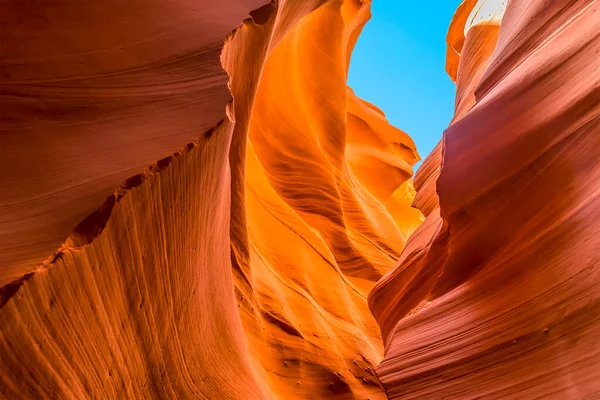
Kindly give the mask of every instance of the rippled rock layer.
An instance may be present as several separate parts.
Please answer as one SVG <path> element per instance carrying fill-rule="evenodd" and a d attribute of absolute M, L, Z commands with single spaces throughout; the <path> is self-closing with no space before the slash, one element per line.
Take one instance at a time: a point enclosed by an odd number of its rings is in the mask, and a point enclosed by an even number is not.
<path fill-rule="evenodd" d="M 114 2 L 109 9 L 102 0 L 47 2 L 7 0 L 0 4 L 2 35 L 1 63 L 0 294 L 0 397 L 13 399 L 78 398 L 324 399 L 449 398 L 592 398 L 600 393 L 600 67 L 600 3 L 595 0 L 552 1 L 546 0 L 462 1 L 447 32 L 447 72 L 457 85 L 455 117 L 412 181 L 413 165 L 420 159 L 411 137 L 389 124 L 380 109 L 358 98 L 345 83 L 352 49 L 371 12 L 369 0 L 242 0 Z"/>
<path fill-rule="evenodd" d="M 0 394 L 9 398 L 192 398 L 225 399 L 386 398 L 374 371 L 384 354 L 380 331 L 366 304 L 368 291 L 396 262 L 407 238 L 422 221 L 422 214 L 412 207 L 412 165 L 419 160 L 412 140 L 403 132 L 389 125 L 380 109 L 357 98 L 345 83 L 352 47 L 370 14 L 368 1 L 330 1 L 281 1 L 266 5 L 243 2 L 148 2 L 107 10 L 101 1 L 37 4 L 13 1 L 2 3 L 3 33 L 11 44 L 3 50 L 3 150 L 2 205 L 2 251 L 0 319 Z M 252 8 L 251 17 L 223 40 Z"/>
<path fill-rule="evenodd" d="M 369 295 L 369 305 L 381 326 L 385 344 L 385 357 L 376 370 L 389 398 L 593 398 L 600 394 L 600 212 L 600 4 L 596 1 L 527 1 L 491 2 L 466 0 L 458 9 L 448 33 L 448 73 L 457 83 L 456 113 L 439 146 L 427 157 L 414 180 L 417 193 L 414 204 L 426 214 L 426 221 L 409 239 L 398 266 L 380 280 Z"/>

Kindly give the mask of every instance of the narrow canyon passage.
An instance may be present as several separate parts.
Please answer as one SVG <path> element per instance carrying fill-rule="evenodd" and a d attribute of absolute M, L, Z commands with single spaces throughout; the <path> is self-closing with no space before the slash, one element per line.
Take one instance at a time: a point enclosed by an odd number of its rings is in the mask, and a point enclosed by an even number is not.
<path fill-rule="evenodd" d="M 9 0 L 0 4 L 2 30 L 0 244 L 0 397 L 11 399 L 76 398 L 320 399 L 593 398 L 600 395 L 600 170 L 600 3 L 596 0 L 550 1 L 545 0 L 463 1 L 449 23 L 446 71 L 457 87 L 454 119 L 413 179 L 413 166 L 421 159 L 411 135 L 389 124 L 380 108 L 357 97 L 346 84 L 352 50 L 371 12 L 369 0 L 226 0 L 186 0 L 106 3 L 102 0 L 47 2 Z"/>

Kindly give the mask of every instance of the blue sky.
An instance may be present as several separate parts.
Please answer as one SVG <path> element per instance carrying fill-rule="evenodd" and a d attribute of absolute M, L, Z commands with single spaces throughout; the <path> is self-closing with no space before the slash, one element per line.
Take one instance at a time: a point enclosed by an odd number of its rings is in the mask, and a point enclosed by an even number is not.
<path fill-rule="evenodd" d="M 359 38 L 351 59 L 348 82 L 358 96 L 374 104 L 384 111 L 390 123 L 408 133 L 414 140 L 423 160 L 438 142 L 452 117 L 454 106 L 455 86 L 445 72 L 446 33 L 455 10 L 460 5 L 460 0 L 432 0 L 425 2 L 419 2 L 400 0 L 372 0 L 372 17 L 365 27 Z"/>

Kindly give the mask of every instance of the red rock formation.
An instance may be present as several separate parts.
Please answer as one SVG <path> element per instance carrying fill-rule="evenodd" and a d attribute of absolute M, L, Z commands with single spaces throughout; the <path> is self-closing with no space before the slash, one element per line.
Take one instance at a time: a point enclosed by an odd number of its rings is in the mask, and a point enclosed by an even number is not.
<path fill-rule="evenodd" d="M 0 168 L 3 172 L 0 193 L 0 286 L 31 271 L 56 251 L 77 224 L 88 215 L 126 179 L 140 173 L 143 168 L 173 153 L 224 118 L 225 107 L 230 98 L 227 88 L 227 76 L 219 61 L 223 38 L 240 23 L 249 11 L 262 5 L 265 0 L 178 0 L 137 2 L 117 1 L 108 3 L 98 0 L 63 0 L 56 2 L 25 0 L 0 1 L 0 23 L 2 34 L 0 82 L 2 98 Z"/>
<path fill-rule="evenodd" d="M 600 241 L 595 234 L 599 227 L 600 129 L 600 16 L 598 1 L 510 1 L 500 29 L 492 2 L 466 0 L 458 9 L 448 34 L 447 72 L 458 84 L 455 118 L 412 182 L 412 165 L 419 159 L 411 138 L 389 125 L 380 109 L 357 98 L 345 83 L 352 48 L 369 14 L 368 0 L 282 0 L 260 7 L 222 42 L 258 2 L 207 1 L 119 2 L 108 10 L 102 1 L 38 3 L 8 0 L 0 4 L 2 35 L 2 130 L 0 255 L 0 398 L 203 398 L 207 399 L 406 398 L 587 398 L 600 392 Z"/>
<path fill-rule="evenodd" d="M 3 142 L 2 215 L 2 257 L 0 301 L 0 395 L 10 398 L 204 398 L 211 399 L 312 398 L 386 398 L 373 370 L 383 356 L 379 328 L 367 308 L 366 295 L 374 283 L 393 266 L 407 238 L 421 221 L 421 213 L 409 207 L 415 192 L 409 179 L 418 156 L 410 137 L 389 125 L 379 109 L 357 98 L 345 84 L 351 50 L 369 14 L 369 3 L 352 0 L 281 1 L 259 8 L 227 39 L 220 55 L 234 101 L 227 105 L 226 75 L 217 63 L 222 37 L 256 4 L 209 2 L 198 10 L 195 2 L 150 2 L 105 9 L 103 2 L 2 3 L 3 42 L 11 42 L 2 54 Z M 25 32 L 31 32 L 31 44 L 24 48 Z"/>
<path fill-rule="evenodd" d="M 498 24 L 485 18 L 474 25 L 465 17 L 476 4 L 467 0 L 458 10 L 448 35 L 449 53 L 447 70 L 457 83 L 456 115 L 439 146 L 425 162 L 415 181 L 418 193 L 414 203 L 428 216 L 426 221 L 409 240 L 396 269 L 385 276 L 371 292 L 369 303 L 387 338 L 385 356 L 377 372 L 389 398 L 589 398 L 600 393 L 600 244 L 597 233 L 600 227 L 600 161 L 600 56 L 600 4 L 596 1 L 514 1 L 509 1 L 498 37 Z M 465 22 L 467 34 L 462 38 Z"/>

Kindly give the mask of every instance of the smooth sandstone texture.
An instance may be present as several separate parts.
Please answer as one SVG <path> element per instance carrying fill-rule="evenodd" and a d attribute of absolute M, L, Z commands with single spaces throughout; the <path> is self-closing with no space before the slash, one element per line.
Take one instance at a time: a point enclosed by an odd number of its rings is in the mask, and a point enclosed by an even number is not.
<path fill-rule="evenodd" d="M 61 145 L 25 147 L 13 129 L 2 134 L 21 166 L 3 189 L 30 176 L 51 184 L 70 205 L 66 210 L 55 197 L 42 204 L 53 211 L 33 207 L 42 189 L 34 184 L 21 204 L 10 198 L 15 219 L 20 209 L 37 214 L 33 219 L 22 213 L 23 227 L 3 260 L 2 277 L 9 282 L 0 291 L 0 395 L 10 398 L 155 398 L 256 399 L 357 398 L 386 399 L 374 370 L 384 354 L 379 328 L 368 309 L 366 297 L 373 284 L 396 263 L 406 239 L 423 220 L 421 213 L 413 208 L 412 166 L 418 159 L 413 141 L 403 132 L 389 125 L 380 109 L 357 98 L 345 83 L 352 48 L 370 13 L 370 4 L 354 0 L 304 1 L 281 1 L 260 7 L 227 38 L 220 53 L 223 69 L 206 72 L 180 46 L 186 31 L 192 44 L 203 40 L 202 33 L 226 34 L 201 23 L 253 8 L 246 3 L 193 13 L 177 2 L 147 2 L 133 15 L 113 9 L 120 26 L 111 31 L 111 46 L 126 48 L 132 34 L 141 34 L 151 46 L 152 63 L 132 69 L 145 75 L 135 79 L 127 73 L 102 75 L 102 71 L 126 68 L 103 52 L 67 46 L 63 53 L 51 54 L 56 76 L 71 58 L 89 56 L 102 80 L 102 113 L 95 106 L 75 113 L 76 98 L 62 99 L 61 122 L 88 133 L 68 130 L 62 125 L 42 130 L 25 116 L 11 122 L 34 135 L 67 133 L 80 144 L 72 148 Z M 56 14 L 74 26 L 61 34 L 72 35 L 82 29 L 82 44 L 99 34 L 104 16 L 91 1 L 66 13 L 61 2 L 39 9 L 50 23 Z M 26 168 L 21 158 L 39 150 L 40 170 Z M 226 107 L 228 92 L 211 100 L 211 89 L 221 93 L 227 71 L 232 102 Z M 138 158 L 137 140 L 149 143 L 148 160 Z M 141 104 L 131 109 L 119 102 L 122 97 L 135 97 Z M 165 25 L 165 32 L 151 35 L 141 29 Z M 121 130 L 107 129 L 95 134 L 103 122 L 118 124 Z M 30 90 L 30 84 L 8 83 L 9 90 Z M 57 81 L 45 88 L 48 96 L 58 96 Z M 172 17 L 179 14 L 202 19 L 185 23 Z M 14 37 L 21 33 L 19 25 L 6 22 Z M 28 57 L 41 58 L 45 53 L 35 46 Z M 16 4 L 4 6 L 17 14 L 24 11 Z M 16 99 L 9 110 L 16 116 L 20 106 Z M 78 83 L 80 90 L 94 85 L 84 79 Z M 2 231 L 11 235 L 14 221 Z M 98 22 L 83 24 L 86 16 Z M 224 22 L 218 29 L 232 29 Z"/>
<path fill-rule="evenodd" d="M 417 195 L 414 202 L 428 218 L 410 238 L 397 268 L 387 274 L 370 292 L 369 303 L 386 339 L 385 358 L 376 370 L 389 398 L 415 399 L 428 398 L 595 398 L 600 392 L 600 242 L 597 233 L 600 229 L 600 3 L 588 0 L 573 1 L 509 0 L 500 30 L 497 15 L 470 25 L 463 40 L 462 33 L 476 2 L 465 1 L 458 10 L 448 35 L 449 54 L 447 68 L 457 85 L 456 115 L 440 144 L 425 161 L 415 180 Z"/>
<path fill-rule="evenodd" d="M 119 2 L 109 11 L 102 2 L 2 2 L 2 160 L 0 242 L 0 397 L 21 398 L 381 399 L 390 398 L 593 398 L 600 393 L 600 238 L 600 162 L 600 8 L 597 1 L 463 1 L 449 27 L 447 70 L 457 86 L 455 118 L 412 182 L 412 165 L 419 159 L 411 138 L 389 125 L 380 109 L 357 98 L 345 82 L 352 47 L 369 15 L 369 3 L 356 0 L 283 0 L 265 5 L 241 2 Z M 224 39 L 253 8 L 252 17 Z"/>
<path fill-rule="evenodd" d="M 77 224 L 89 214 L 126 179 L 139 173 L 147 166 L 172 154 L 225 118 L 225 107 L 230 99 L 226 75 L 219 60 L 224 37 L 265 0 L 202 0 L 135 1 L 65 0 L 56 1 L 6 0 L 0 3 L 0 21 L 2 40 L 0 48 L 0 146 L 2 153 L 0 160 L 0 286 L 27 273 L 52 256 Z"/>
<path fill-rule="evenodd" d="M 418 160 L 412 140 L 404 133 L 390 126 L 380 112 L 355 97 L 345 84 L 349 57 L 354 40 L 369 16 L 368 6 L 355 2 L 330 2 L 305 16 L 272 47 L 262 70 L 262 76 L 253 101 L 253 109 L 249 120 L 246 162 L 245 207 L 248 227 L 247 258 L 242 255 L 242 243 L 235 253 L 239 273 L 236 287 L 251 351 L 280 398 L 384 398 L 372 370 L 381 358 L 381 344 L 377 326 L 366 306 L 366 294 L 375 281 L 393 266 L 405 239 L 386 206 L 394 197 L 396 189 L 411 177 L 411 165 Z M 412 196 L 404 193 L 405 230 L 420 223 L 420 215 L 409 207 Z M 355 173 L 369 165 L 390 178 L 383 182 Z M 259 27 L 249 25 L 242 28 L 226 51 L 235 47 L 238 34 Z M 232 85 L 237 82 L 233 71 Z"/>

